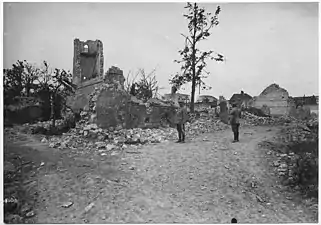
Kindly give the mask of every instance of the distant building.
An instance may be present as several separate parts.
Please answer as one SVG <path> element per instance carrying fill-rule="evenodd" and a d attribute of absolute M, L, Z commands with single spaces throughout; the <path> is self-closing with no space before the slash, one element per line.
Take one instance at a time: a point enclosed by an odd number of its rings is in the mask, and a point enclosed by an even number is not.
<path fill-rule="evenodd" d="M 186 94 L 174 93 L 176 94 L 166 94 L 163 96 L 163 100 L 169 101 L 173 101 L 178 104 L 178 102 L 183 102 L 187 104 L 190 103 L 190 96 Z"/>
<path fill-rule="evenodd" d="M 200 95 L 194 105 L 196 111 L 201 111 L 205 109 L 214 108 L 216 107 L 218 103 L 218 99 L 212 96 L 208 95 Z"/>
<path fill-rule="evenodd" d="M 314 96 L 315 95 L 311 96 L 295 97 L 293 97 L 294 101 L 296 107 L 301 106 L 305 106 L 310 108 L 311 112 L 318 113 L 318 96 Z"/>
<path fill-rule="evenodd" d="M 217 105 L 218 99 L 212 96 L 208 95 L 200 95 L 197 100 L 196 102 L 199 103 L 199 102 L 206 103 L 215 103 L 213 104 Z"/>
<path fill-rule="evenodd" d="M 249 106 L 249 102 L 253 99 L 252 98 L 249 94 L 245 93 L 242 90 L 240 94 L 233 94 L 229 101 L 229 104 L 234 105 L 232 104 L 236 104 L 240 107 L 242 106 L 246 108 Z"/>

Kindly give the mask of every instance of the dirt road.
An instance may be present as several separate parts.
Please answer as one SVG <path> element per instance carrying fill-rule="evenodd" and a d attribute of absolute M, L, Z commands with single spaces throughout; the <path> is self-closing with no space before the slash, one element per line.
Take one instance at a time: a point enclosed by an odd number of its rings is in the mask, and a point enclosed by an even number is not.
<path fill-rule="evenodd" d="M 26 141 L 19 143 L 20 147 L 14 147 L 15 151 L 34 163 L 34 168 L 38 168 L 36 184 L 38 198 L 35 208 L 37 223 L 189 223 L 230 223 L 232 218 L 236 218 L 239 223 L 284 223 L 315 222 L 316 218 L 305 208 L 297 194 L 287 191 L 285 187 L 279 184 L 278 179 L 268 165 L 270 155 L 266 154 L 267 150 L 258 147 L 258 143 L 275 135 L 276 128 L 257 127 L 241 129 L 240 143 L 231 143 L 232 134 L 230 130 L 203 135 L 194 140 L 189 140 L 184 144 L 169 142 L 145 146 L 139 149 L 128 149 L 120 154 L 114 153 L 102 157 L 94 151 L 82 153 L 81 148 L 75 151 L 50 149 L 40 144 L 35 147 L 35 142 Z M 30 154 L 24 150 L 27 142 L 37 150 Z M 44 162 L 43 166 L 39 165 Z"/>

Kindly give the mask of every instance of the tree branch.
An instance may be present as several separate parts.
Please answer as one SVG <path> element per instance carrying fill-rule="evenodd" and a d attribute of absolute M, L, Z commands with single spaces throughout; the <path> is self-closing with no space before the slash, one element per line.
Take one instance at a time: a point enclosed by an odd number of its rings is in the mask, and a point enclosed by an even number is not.
<path fill-rule="evenodd" d="M 191 45 L 193 44 L 189 38 L 190 37 L 188 37 L 185 35 L 181 33 L 182 36 L 186 38 L 185 39 L 189 41 Z"/>

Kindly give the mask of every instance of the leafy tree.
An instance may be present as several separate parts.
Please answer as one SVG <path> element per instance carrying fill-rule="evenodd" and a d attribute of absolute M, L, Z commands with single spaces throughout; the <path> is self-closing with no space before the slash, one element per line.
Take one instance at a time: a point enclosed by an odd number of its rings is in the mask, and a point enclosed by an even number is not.
<path fill-rule="evenodd" d="M 68 96 L 74 93 L 75 87 L 72 83 L 72 75 L 68 70 L 68 72 L 62 69 L 55 69 L 54 72 L 50 68 L 48 62 L 44 61 L 37 80 L 39 85 L 38 94 L 47 99 L 47 108 L 49 105 L 50 113 L 50 117 L 52 120 L 52 127 L 55 127 L 55 122 L 59 115 L 61 110 L 67 107 L 66 102 Z"/>
<path fill-rule="evenodd" d="M 75 87 L 72 83 L 72 74 L 68 71 L 57 69 L 53 72 L 46 61 L 44 61 L 42 66 L 39 68 L 30 64 L 26 60 L 22 61 L 19 61 L 9 69 L 4 69 L 4 88 L 5 104 L 9 104 L 13 103 L 12 99 L 15 97 L 39 97 L 44 103 L 43 107 L 44 111 L 45 119 L 52 118 L 52 125 L 55 126 L 55 121 L 61 111 L 66 105 L 67 96 L 74 92 Z"/>
<path fill-rule="evenodd" d="M 218 16 L 221 10 L 220 6 L 218 6 L 214 14 L 207 12 L 196 3 L 187 3 L 186 9 L 188 9 L 188 13 L 183 15 L 188 21 L 188 25 L 189 35 L 180 34 L 185 38 L 185 45 L 184 49 L 180 50 L 179 53 L 181 57 L 181 60 L 175 60 L 173 61 L 183 65 L 181 67 L 182 74 L 178 73 L 171 78 L 170 83 L 175 85 L 179 87 L 186 83 L 192 82 L 191 100 L 191 104 L 190 106 L 191 112 L 194 112 L 194 107 L 195 91 L 197 84 L 201 86 L 206 84 L 201 79 L 207 77 L 205 76 L 210 74 L 205 69 L 207 65 L 206 60 L 209 59 L 217 61 L 224 61 L 223 55 L 216 53 L 213 50 L 207 51 L 201 51 L 197 46 L 200 42 L 207 39 L 211 35 L 210 30 L 215 26 L 219 25 Z M 213 56 L 214 52 L 217 55 Z"/>
<path fill-rule="evenodd" d="M 22 96 L 29 97 L 31 94 L 37 87 L 34 83 L 34 82 L 37 78 L 38 74 L 38 71 L 36 67 L 28 63 L 26 60 L 22 61 L 18 60 L 15 64 L 12 65 L 12 68 L 3 70 L 4 74 L 4 100 L 5 104 L 9 104 L 13 102 L 11 101 L 16 97 Z"/>
<path fill-rule="evenodd" d="M 68 72 L 62 69 L 63 70 L 59 69 L 56 68 L 54 73 L 53 76 L 53 82 L 51 86 L 50 85 L 51 101 L 51 111 L 52 127 L 55 127 L 55 122 L 56 118 L 55 107 L 59 111 L 61 111 L 64 107 L 68 106 L 66 104 L 67 97 L 73 93 L 74 93 L 74 87 L 71 81 L 72 79 L 72 75 L 68 70 Z"/>

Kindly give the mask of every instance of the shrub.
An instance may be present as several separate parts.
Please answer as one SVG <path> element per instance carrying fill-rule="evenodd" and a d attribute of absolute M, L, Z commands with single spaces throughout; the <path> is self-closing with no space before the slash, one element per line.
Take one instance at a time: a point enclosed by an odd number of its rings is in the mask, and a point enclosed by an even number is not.
<path fill-rule="evenodd" d="M 287 162 L 289 168 L 291 168 L 291 173 L 285 178 L 289 180 L 291 185 L 295 186 L 299 186 L 306 194 L 310 196 L 317 197 L 318 193 L 318 136 L 313 129 L 305 138 L 301 139 L 298 138 L 297 141 L 292 141 L 288 143 L 287 147 L 289 151 L 294 153 L 296 155 L 292 159 Z M 295 132 L 293 132 L 293 135 L 296 135 Z"/>

